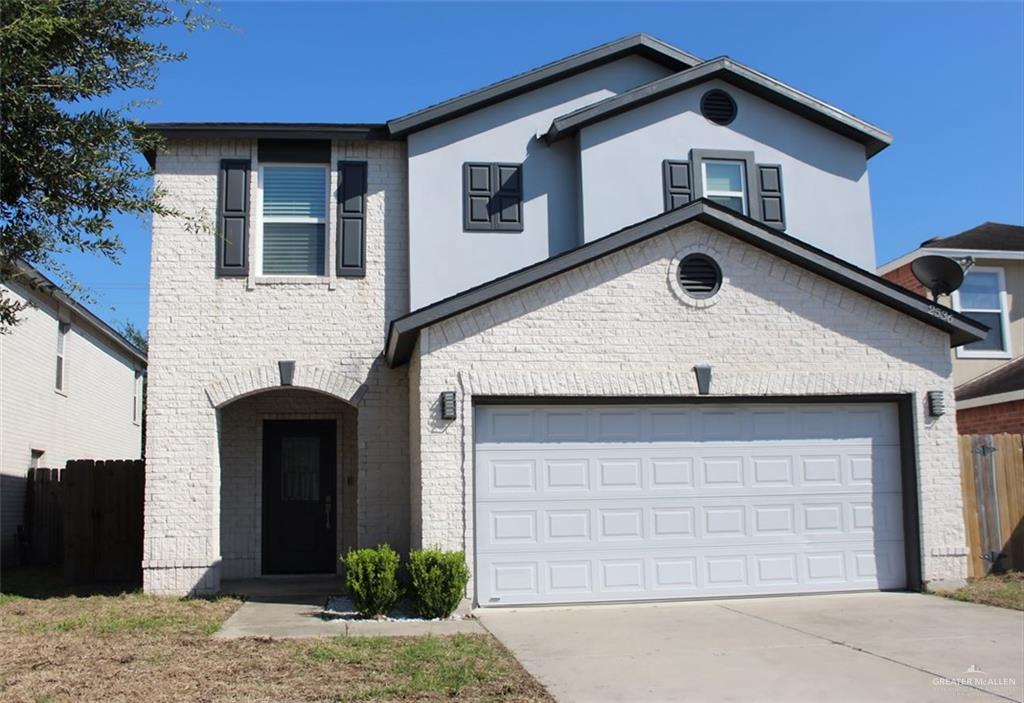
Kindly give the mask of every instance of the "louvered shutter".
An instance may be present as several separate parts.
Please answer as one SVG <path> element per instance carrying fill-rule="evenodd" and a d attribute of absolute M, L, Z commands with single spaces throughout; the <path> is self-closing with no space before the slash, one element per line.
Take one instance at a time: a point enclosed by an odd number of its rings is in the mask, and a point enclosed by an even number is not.
<path fill-rule="evenodd" d="M 339 161 L 338 166 L 338 227 L 336 259 L 337 263 L 336 269 L 338 277 L 356 277 L 365 276 L 366 212 L 367 178 L 367 163 L 358 161 Z"/>
<path fill-rule="evenodd" d="M 251 165 L 249 160 L 235 160 L 227 159 L 220 162 L 216 243 L 216 275 L 221 276 L 244 276 L 248 274 L 249 177 Z"/>
<path fill-rule="evenodd" d="M 785 219 L 781 171 L 781 165 L 768 165 L 758 164 L 758 182 L 762 221 L 767 225 L 781 230 L 785 230 Z"/>
<path fill-rule="evenodd" d="M 691 171 L 689 162 L 665 160 L 663 164 L 663 181 L 665 210 L 669 211 L 688 204 L 692 201 L 693 192 Z"/>

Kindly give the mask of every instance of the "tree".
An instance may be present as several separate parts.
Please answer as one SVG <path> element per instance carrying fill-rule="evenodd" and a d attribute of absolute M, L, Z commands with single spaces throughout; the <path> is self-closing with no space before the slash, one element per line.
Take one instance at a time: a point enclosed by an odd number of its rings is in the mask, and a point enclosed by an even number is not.
<path fill-rule="evenodd" d="M 0 10 L 0 282 L 17 278 L 16 264 L 19 259 L 54 271 L 70 285 L 74 281 L 54 255 L 73 250 L 90 252 L 116 261 L 124 245 L 111 227 L 114 214 L 172 214 L 149 183 L 150 173 L 137 156 L 158 146 L 158 138 L 132 117 L 137 101 L 114 107 L 102 99 L 124 91 L 153 89 L 160 65 L 185 59 L 185 55 L 149 38 L 153 29 L 178 25 L 190 31 L 211 26 L 214 19 L 194 8 L 209 9 L 205 0 L 3 0 Z M 11 328 L 23 306 L 0 293 L 0 333 Z"/>

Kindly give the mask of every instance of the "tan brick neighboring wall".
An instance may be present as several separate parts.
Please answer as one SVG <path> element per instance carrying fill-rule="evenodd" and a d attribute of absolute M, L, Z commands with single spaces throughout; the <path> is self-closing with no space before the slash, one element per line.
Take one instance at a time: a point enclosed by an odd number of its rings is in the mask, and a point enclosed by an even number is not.
<path fill-rule="evenodd" d="M 273 387 L 278 382 L 273 374 L 278 359 L 296 360 L 296 386 L 343 393 L 358 406 L 357 434 L 347 433 L 343 451 L 358 450 L 358 507 L 342 505 L 361 545 L 389 542 L 401 550 L 408 547 L 408 403 L 406 369 L 390 370 L 380 361 L 387 321 L 408 311 L 405 144 L 395 142 L 335 143 L 332 158 L 368 160 L 366 278 L 327 278 L 306 283 L 261 281 L 255 277 L 217 278 L 214 274 L 214 222 L 219 164 L 221 158 L 252 158 L 255 167 L 255 141 L 173 141 L 158 155 L 156 185 L 167 193 L 168 203 L 190 218 L 154 217 L 150 314 L 150 411 L 147 438 L 146 524 L 144 578 L 147 592 L 176 593 L 216 591 L 221 577 L 221 471 L 218 441 L 219 406 L 237 393 Z M 327 232 L 335 234 L 334 174 Z"/>
<path fill-rule="evenodd" d="M 932 420 L 922 407 L 926 390 L 944 390 L 951 402 L 949 336 L 936 329 L 702 225 L 693 223 L 440 323 L 421 332 L 418 374 L 421 398 L 410 416 L 420 424 L 420 494 L 423 544 L 466 550 L 471 566 L 473 539 L 473 397 L 485 395 L 532 396 L 696 396 L 693 365 L 709 362 L 714 368 L 713 394 L 723 396 L 781 396 L 871 394 L 912 394 L 918 459 L 923 571 L 926 580 L 964 578 L 966 569 L 955 419 L 951 413 Z M 674 284 L 674 261 L 689 251 L 706 251 L 718 260 L 726 279 L 712 305 L 685 304 Z M 435 403 L 440 391 L 456 390 L 460 399 L 459 420 L 442 422 Z"/>

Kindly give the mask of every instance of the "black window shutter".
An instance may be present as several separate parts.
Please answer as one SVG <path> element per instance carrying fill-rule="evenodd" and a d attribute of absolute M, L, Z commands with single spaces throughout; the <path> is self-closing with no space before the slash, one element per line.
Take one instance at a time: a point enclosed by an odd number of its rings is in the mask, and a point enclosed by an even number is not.
<path fill-rule="evenodd" d="M 220 163 L 216 247 L 216 275 L 221 276 L 244 276 L 248 274 L 248 243 L 249 175 L 252 166 L 249 160 L 225 159 Z"/>
<path fill-rule="evenodd" d="M 491 200 L 491 216 L 492 228 L 496 230 L 513 231 L 523 231 L 522 209 L 522 167 L 518 164 L 499 164 L 492 164 L 492 180 L 494 191 Z"/>
<path fill-rule="evenodd" d="M 366 207 L 367 181 L 367 163 L 359 161 L 338 161 L 338 229 L 336 258 L 337 262 L 336 269 L 338 277 L 357 277 L 365 275 Z"/>
<path fill-rule="evenodd" d="M 663 183 L 665 210 L 669 211 L 688 204 L 692 201 L 693 189 L 691 171 L 689 162 L 665 160 L 663 164 Z"/>
<path fill-rule="evenodd" d="M 463 170 L 463 196 L 464 230 L 492 230 L 491 207 L 491 200 L 494 190 L 493 185 L 494 181 L 491 164 L 483 163 L 465 163 Z"/>
<path fill-rule="evenodd" d="M 764 224 L 781 230 L 785 230 L 785 219 L 781 170 L 781 165 L 767 165 L 757 164 L 758 184 L 762 218 Z"/>

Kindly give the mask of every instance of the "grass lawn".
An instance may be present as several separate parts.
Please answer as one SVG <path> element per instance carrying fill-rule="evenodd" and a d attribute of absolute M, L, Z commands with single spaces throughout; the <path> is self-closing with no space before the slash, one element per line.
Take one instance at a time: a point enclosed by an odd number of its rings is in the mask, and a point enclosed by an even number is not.
<path fill-rule="evenodd" d="M 76 595 L 56 590 L 19 588 L 18 579 L 4 577 L 0 599 L 0 700 L 38 703 L 64 701 L 420 701 L 443 700 L 484 701 L 551 701 L 550 697 L 491 635 L 401 638 L 339 638 L 323 640 L 215 640 L 210 637 L 241 602 L 235 599 L 193 600 L 148 596 L 138 593 Z"/>
<path fill-rule="evenodd" d="M 968 585 L 955 591 L 940 594 L 958 600 L 1001 607 L 1019 610 L 1024 610 L 1024 572 L 1016 571 L 1001 575 L 992 575 L 975 579 L 969 579 Z"/>

